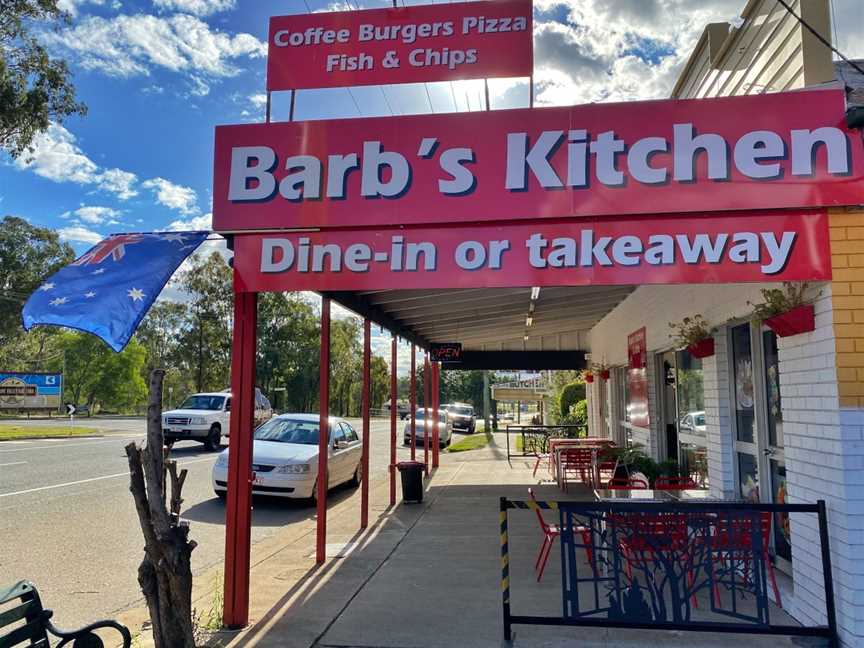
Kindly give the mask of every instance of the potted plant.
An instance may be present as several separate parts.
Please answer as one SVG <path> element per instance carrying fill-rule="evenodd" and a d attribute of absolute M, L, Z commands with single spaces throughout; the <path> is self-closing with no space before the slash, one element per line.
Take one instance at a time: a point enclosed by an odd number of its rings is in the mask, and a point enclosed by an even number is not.
<path fill-rule="evenodd" d="M 594 381 L 594 374 L 589 370 L 584 372 L 583 371 L 583 376 L 584 382 L 588 384 L 592 384 Z"/>
<path fill-rule="evenodd" d="M 656 478 L 662 474 L 659 464 L 653 459 L 644 453 L 642 446 L 637 444 L 629 448 L 617 448 L 608 450 L 609 456 L 617 458 L 617 464 L 614 476 L 616 478 L 628 478 L 632 475 L 639 473 L 643 475 L 648 480 L 649 486 L 653 486 Z"/>
<path fill-rule="evenodd" d="M 701 314 L 697 314 L 692 317 L 685 317 L 680 323 L 670 322 L 669 327 L 674 330 L 670 337 L 674 339 L 677 346 L 686 348 L 691 355 L 697 358 L 706 358 L 714 355 L 715 349 L 713 330 Z"/>
<path fill-rule="evenodd" d="M 804 296 L 808 286 L 807 282 L 783 282 L 783 288 L 761 289 L 764 303 L 752 304 L 754 318 L 760 320 L 780 337 L 786 337 L 815 330 L 815 313 L 813 305 L 804 302 Z"/>
<path fill-rule="evenodd" d="M 608 381 L 610 377 L 610 369 L 604 364 L 595 364 L 592 370 L 592 374 L 598 376 L 603 381 Z"/>

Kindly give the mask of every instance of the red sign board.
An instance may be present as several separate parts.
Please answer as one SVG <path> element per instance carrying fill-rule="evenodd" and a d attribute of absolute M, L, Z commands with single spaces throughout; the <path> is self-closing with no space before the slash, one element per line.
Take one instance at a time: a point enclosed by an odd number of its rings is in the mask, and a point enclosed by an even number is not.
<path fill-rule="evenodd" d="M 864 194 L 864 147 L 859 133 L 846 129 L 843 90 L 808 91 L 700 100 L 676 100 L 418 116 L 224 126 L 216 129 L 213 225 L 216 231 L 463 223 L 590 216 L 795 208 L 859 204 Z"/>
<path fill-rule="evenodd" d="M 628 385 L 627 396 L 627 419 L 630 424 L 637 427 L 648 428 L 650 423 L 648 396 L 647 365 L 647 349 L 646 328 L 642 327 L 628 336 L 628 361 L 627 379 Z"/>
<path fill-rule="evenodd" d="M 501 225 L 342 230 L 307 232 L 239 234 L 235 236 L 235 278 L 238 291 L 284 291 L 295 290 L 346 291 L 390 289 L 697 283 L 721 283 L 831 279 L 826 213 L 818 211 L 796 211 L 776 214 L 753 213 L 730 215 L 702 214 L 698 216 L 549 221 Z"/>
<path fill-rule="evenodd" d="M 267 89 L 272 91 L 281 90 L 504 77 L 527 77 L 533 74 L 532 0 L 497 0 L 489 1 L 294 15 L 270 18 Z"/>

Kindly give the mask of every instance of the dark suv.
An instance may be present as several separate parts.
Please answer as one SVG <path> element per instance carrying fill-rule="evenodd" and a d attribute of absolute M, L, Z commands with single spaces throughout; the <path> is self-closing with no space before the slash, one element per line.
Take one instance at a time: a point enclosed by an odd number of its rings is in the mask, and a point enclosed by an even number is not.
<path fill-rule="evenodd" d="M 475 432 L 476 420 L 473 406 L 465 403 L 451 403 L 443 406 L 447 413 L 454 431 L 463 431 L 472 434 Z"/>

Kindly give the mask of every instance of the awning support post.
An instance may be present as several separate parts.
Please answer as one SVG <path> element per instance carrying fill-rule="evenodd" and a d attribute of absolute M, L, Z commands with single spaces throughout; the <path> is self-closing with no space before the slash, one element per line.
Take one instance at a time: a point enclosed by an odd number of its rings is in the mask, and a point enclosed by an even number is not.
<path fill-rule="evenodd" d="M 397 393 L 397 339 L 394 335 L 391 340 L 391 355 L 390 398 L 390 460 L 389 464 L 390 490 L 390 505 L 394 507 L 396 499 L 396 484 L 395 480 L 396 466 L 397 420 L 398 416 Z"/>
<path fill-rule="evenodd" d="M 364 338 L 363 361 L 362 394 L 362 447 L 361 470 L 361 529 L 367 528 L 369 512 L 369 464 L 370 442 L 370 383 L 371 361 L 371 323 L 368 318 L 364 318 Z"/>
<path fill-rule="evenodd" d="M 439 420 L 437 416 L 440 409 L 440 394 L 439 389 L 440 365 L 437 361 L 432 364 L 432 406 L 433 410 L 436 414 L 434 418 L 434 423 L 433 446 L 432 450 L 433 456 L 433 468 L 439 467 L 440 437 Z"/>
<path fill-rule="evenodd" d="M 424 369 L 423 384 L 424 392 L 423 396 L 424 412 L 424 455 L 425 473 L 428 478 L 430 468 L 429 464 L 430 436 L 433 430 L 429 425 L 430 420 L 429 416 L 430 412 L 431 380 L 431 374 L 429 358 L 427 353 L 424 358 Z M 437 413 L 432 409 L 433 419 L 437 419 Z"/>
<path fill-rule="evenodd" d="M 411 369 L 410 382 L 410 427 L 411 431 L 410 448 L 410 454 L 412 462 L 416 460 L 416 345 L 411 343 L 411 360 L 410 365 Z"/>
<path fill-rule="evenodd" d="M 319 381 L 319 443 L 317 493 L 316 563 L 323 564 L 326 558 L 326 525 L 328 480 L 329 438 L 329 390 L 330 368 L 330 338 L 331 300 L 327 297 L 322 297 L 321 308 L 320 354 Z"/>
<path fill-rule="evenodd" d="M 235 293 L 231 375 L 232 413 L 230 420 L 228 483 L 226 499 L 226 529 L 223 622 L 229 628 L 239 628 L 248 625 L 250 554 L 253 426 L 255 394 L 255 368 L 257 325 L 257 293 Z"/>

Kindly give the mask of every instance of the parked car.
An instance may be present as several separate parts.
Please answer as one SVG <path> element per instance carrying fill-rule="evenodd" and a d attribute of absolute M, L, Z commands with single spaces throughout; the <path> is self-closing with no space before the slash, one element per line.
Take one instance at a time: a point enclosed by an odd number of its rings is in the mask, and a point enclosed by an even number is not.
<path fill-rule="evenodd" d="M 433 432 L 434 412 L 430 409 L 430 415 L 428 420 L 424 419 L 425 411 L 422 407 L 416 410 L 416 442 L 418 446 L 423 446 L 425 439 L 424 435 L 428 433 L 430 438 L 430 444 L 433 438 Z M 446 411 L 442 409 L 438 409 L 437 414 L 439 425 L 438 429 L 439 439 L 439 446 L 443 448 L 449 446 L 452 440 L 453 427 Z M 410 416 L 405 425 L 403 433 L 404 437 L 404 445 L 408 446 L 411 442 L 411 423 Z"/>
<path fill-rule="evenodd" d="M 230 426 L 231 392 L 219 392 L 199 393 L 188 396 L 178 408 L 163 413 L 162 418 L 163 435 L 166 444 L 182 440 L 194 440 L 202 442 L 208 450 L 218 450 L 221 446 L 221 437 L 229 435 Z M 256 388 L 255 426 L 261 424 L 272 416 L 272 410 L 266 397 Z"/>
<path fill-rule="evenodd" d="M 314 501 L 317 496 L 317 486 L 319 446 L 319 416 L 315 414 L 283 414 L 274 417 L 255 430 L 253 444 L 253 494 L 290 498 L 306 498 Z M 362 471 L 361 459 L 362 449 L 359 434 L 343 419 L 331 417 L 329 421 L 328 489 L 347 481 L 353 486 L 359 485 Z M 229 452 L 226 448 L 219 456 L 212 470 L 212 485 L 217 496 L 225 498 L 227 491 Z"/>
<path fill-rule="evenodd" d="M 443 406 L 447 413 L 450 421 L 454 430 L 458 431 L 463 430 L 469 434 L 474 434 L 476 427 L 476 421 L 474 409 L 469 403 L 458 403 L 447 404 Z"/>

